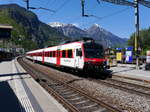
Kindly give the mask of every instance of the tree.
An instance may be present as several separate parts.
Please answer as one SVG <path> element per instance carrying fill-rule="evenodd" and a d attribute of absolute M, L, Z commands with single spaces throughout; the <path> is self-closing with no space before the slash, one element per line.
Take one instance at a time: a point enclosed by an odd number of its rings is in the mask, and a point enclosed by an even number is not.
<path fill-rule="evenodd" d="M 150 28 L 148 29 L 144 29 L 140 31 L 139 40 L 139 44 L 140 48 L 144 51 L 144 55 L 148 49 L 149 51 L 150 49 Z M 135 35 L 134 37 L 135 33 L 133 33 L 130 37 L 130 39 L 128 41 L 128 45 L 133 46 L 134 46 L 134 39 Z"/>

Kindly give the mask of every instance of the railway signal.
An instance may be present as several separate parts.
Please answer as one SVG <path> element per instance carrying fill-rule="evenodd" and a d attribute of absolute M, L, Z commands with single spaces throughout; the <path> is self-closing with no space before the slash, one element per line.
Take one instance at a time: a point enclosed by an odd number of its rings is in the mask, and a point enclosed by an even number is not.
<path fill-rule="evenodd" d="M 130 6 L 135 8 L 135 24 L 136 30 L 134 42 L 134 46 L 136 54 L 136 69 L 139 69 L 139 48 L 140 50 L 139 46 L 140 48 L 139 43 L 139 4 L 140 4 L 148 8 L 150 8 L 150 3 L 149 1 L 141 0 L 134 0 L 133 2 L 126 0 L 102 0 L 101 1 L 108 2 L 114 4 L 121 5 Z M 81 0 L 82 6 L 82 16 L 85 16 L 85 13 L 84 15 L 84 10 L 85 0 Z M 98 0 L 97 1 L 99 4 L 100 2 L 100 0 Z M 88 16 L 86 16 L 86 17 L 90 17 Z"/>

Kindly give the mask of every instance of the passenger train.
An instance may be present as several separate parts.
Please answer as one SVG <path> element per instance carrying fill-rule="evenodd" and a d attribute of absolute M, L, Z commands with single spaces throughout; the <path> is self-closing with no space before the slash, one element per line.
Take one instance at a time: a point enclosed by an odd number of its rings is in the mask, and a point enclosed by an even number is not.
<path fill-rule="evenodd" d="M 31 51 L 26 53 L 26 57 L 29 59 L 36 61 L 42 62 L 43 64 L 46 63 L 54 65 L 58 67 L 67 67 L 72 68 L 75 70 L 81 70 L 85 72 L 104 72 L 108 67 L 106 64 L 106 60 L 104 57 L 104 53 L 103 46 L 96 43 L 95 43 L 93 39 L 84 39 L 80 41 L 76 41 L 56 46 L 45 48 Z"/>

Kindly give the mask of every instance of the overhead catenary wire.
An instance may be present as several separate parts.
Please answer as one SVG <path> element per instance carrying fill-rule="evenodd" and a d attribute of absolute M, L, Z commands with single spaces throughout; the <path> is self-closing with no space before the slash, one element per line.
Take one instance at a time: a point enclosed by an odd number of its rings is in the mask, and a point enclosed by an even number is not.
<path fill-rule="evenodd" d="M 127 11 L 127 10 L 131 9 L 131 7 L 127 7 L 127 8 L 122 9 L 109 14 L 101 17 L 92 15 L 88 17 L 94 17 L 96 20 L 90 22 L 86 22 L 86 24 L 84 24 L 84 26 L 88 24 L 96 23 L 97 22 L 101 20 L 109 18 L 117 15 L 122 13 L 123 12 Z"/>
<path fill-rule="evenodd" d="M 55 8 L 55 13 L 51 14 L 51 16 L 53 16 L 60 11 L 63 7 L 67 5 L 71 0 L 65 0 L 56 10 Z"/>
<path fill-rule="evenodd" d="M 40 9 L 44 10 L 55 13 L 55 11 L 54 10 L 42 7 L 34 7 L 30 6 L 29 1 L 30 0 L 24 0 L 22 1 L 26 2 L 28 11 L 30 9 L 35 10 L 36 9 Z"/>
<path fill-rule="evenodd" d="M 66 0 L 56 9 L 56 13 L 57 12 L 70 2 L 72 0 Z"/>
<path fill-rule="evenodd" d="M 50 2 L 52 4 L 57 0 L 51 0 L 53 1 L 49 0 L 46 0 L 48 1 L 44 3 L 47 3 L 45 4 L 46 6 L 44 7 L 49 7 Z M 39 17 L 42 18 L 45 14 L 47 12 L 40 12 Z M 51 8 L 52 8 L 52 7 L 51 6 Z M 56 11 L 55 10 L 55 12 L 56 12 Z"/>

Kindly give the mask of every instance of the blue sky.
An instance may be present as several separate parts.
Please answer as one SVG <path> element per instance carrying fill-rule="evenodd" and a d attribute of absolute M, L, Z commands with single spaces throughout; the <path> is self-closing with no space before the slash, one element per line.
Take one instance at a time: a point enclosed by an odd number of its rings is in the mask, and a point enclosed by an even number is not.
<path fill-rule="evenodd" d="M 75 24 L 81 28 L 83 29 L 85 28 L 89 28 L 92 24 L 96 23 L 100 25 L 103 28 L 122 38 L 129 38 L 129 37 L 135 30 L 134 8 L 125 6 L 121 6 L 108 3 L 104 2 L 101 1 L 99 5 L 96 0 L 85 0 L 85 10 L 86 14 L 90 14 L 95 15 L 102 18 L 101 20 L 93 17 L 85 18 L 87 17 L 81 17 L 81 9 L 80 0 L 29 0 L 30 2 L 30 6 L 37 7 L 42 7 L 52 9 L 56 11 L 56 13 L 52 13 L 44 10 L 30 10 L 32 11 L 37 14 L 37 15 L 41 21 L 46 23 L 53 22 L 58 22 Z M 147 8 L 140 5 L 140 29 L 146 28 L 150 27 L 150 8 Z M 26 8 L 26 4 L 22 1 L 24 0 L 0 0 L 0 4 L 16 3 Z"/>

